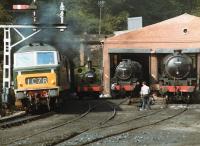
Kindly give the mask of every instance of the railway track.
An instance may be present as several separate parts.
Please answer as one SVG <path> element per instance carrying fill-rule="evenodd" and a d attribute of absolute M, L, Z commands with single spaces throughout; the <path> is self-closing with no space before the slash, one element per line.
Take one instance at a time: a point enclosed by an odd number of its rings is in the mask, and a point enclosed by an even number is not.
<path fill-rule="evenodd" d="M 37 115 L 29 115 L 25 114 L 20 116 L 9 118 L 0 123 L 0 128 L 2 129 L 9 128 L 14 126 L 18 126 L 26 123 L 30 123 L 29 122 L 41 119 L 48 117 L 56 113 L 52 112 L 48 112 L 48 113 Z"/>
<path fill-rule="evenodd" d="M 117 124 L 111 125 L 109 125 L 109 129 L 113 127 L 113 130 L 115 126 L 118 126 L 122 124 L 130 124 L 134 126 L 120 131 L 118 131 L 114 132 L 110 134 L 105 135 L 101 135 L 99 131 L 99 136 L 90 140 L 91 141 L 86 141 L 75 145 L 82 146 L 86 145 L 95 144 L 97 142 L 104 140 L 108 138 L 114 137 L 128 132 L 132 132 L 139 129 L 151 126 L 154 126 L 165 121 L 169 120 L 178 116 L 187 111 L 187 108 L 182 109 L 182 110 L 175 113 L 171 115 L 167 115 L 160 119 L 155 117 L 154 121 L 151 121 L 146 117 L 155 115 L 154 116 L 158 113 L 162 114 L 161 113 L 161 111 L 160 112 L 156 112 L 146 115 L 140 117 L 127 121 L 122 122 Z M 139 123 L 136 127 L 134 124 L 134 123 L 131 123 L 132 120 L 132 122 L 135 120 Z M 97 130 L 102 130 L 102 128 L 108 128 L 108 126 L 103 126 L 105 127 L 99 127 Z M 140 119 L 144 120 L 145 117 L 147 122 L 137 121 Z M 161 110 L 163 111 L 165 111 L 166 110 Z M 95 132 L 98 133 L 97 131 Z"/>
<path fill-rule="evenodd" d="M 2 123 L 6 121 L 10 121 L 15 119 L 18 118 L 22 117 L 26 115 L 26 112 L 24 111 L 19 111 L 21 112 L 14 113 L 14 114 L 9 116 L 3 117 L 0 118 L 0 123 Z"/>
<path fill-rule="evenodd" d="M 135 118 L 128 120 L 115 124 L 104 125 L 109 121 L 103 122 L 101 124 L 101 122 L 89 129 L 71 137 L 68 139 L 66 139 L 63 145 L 79 145 L 79 143 L 77 143 L 79 139 L 82 139 L 80 138 L 82 134 L 83 137 L 85 137 L 84 134 L 86 134 L 88 138 L 88 135 L 90 135 L 90 131 L 91 132 L 95 130 L 105 129 L 107 128 L 116 126 L 132 122 L 132 121 L 136 121 L 146 117 L 151 116 L 160 112 L 162 111 L 159 111 L 161 110 L 150 113 L 146 114 L 142 114 L 138 116 Z M 116 111 L 115 114 L 116 116 Z M 55 143 L 58 144 L 60 143 Z M 78 137 L 79 135 L 80 137 Z M 51 146 L 53 146 L 52 144 Z"/>
<path fill-rule="evenodd" d="M 68 121 L 66 121 L 57 125 L 51 127 L 44 130 L 42 130 L 38 132 L 22 137 L 19 138 L 11 141 L 7 143 L 2 144 L 4 145 L 8 145 L 19 142 L 24 140 L 29 139 L 33 137 L 44 133 L 52 130 L 63 126 L 76 121 L 84 117 L 88 114 L 89 114 L 90 111 L 96 107 L 96 105 L 94 106 L 90 106 L 92 105 L 88 104 L 88 107 L 86 111 L 83 111 L 85 112 L 79 115 L 79 116 L 72 119 Z"/>
<path fill-rule="evenodd" d="M 102 126 L 111 120 L 116 116 L 116 107 L 122 104 L 128 100 L 128 98 L 127 98 L 123 100 L 122 101 L 115 105 L 110 104 L 105 102 L 104 104 L 107 104 L 110 108 L 112 110 L 112 114 L 106 118 L 102 120 L 101 120 L 97 123 L 91 127 L 87 128 L 80 132 L 70 136 L 64 139 L 56 141 L 56 142 L 49 144 L 48 145 L 52 146 L 57 145 L 65 141 L 68 141 L 74 138 L 86 133 L 91 130 L 96 129 L 98 127 Z"/>
<path fill-rule="evenodd" d="M 106 118 L 102 120 L 101 120 L 97 123 L 95 123 L 97 124 L 92 126 L 92 127 L 84 129 L 83 131 L 76 133 L 70 136 L 60 140 L 58 140 L 50 144 L 47 145 L 52 146 L 53 146 L 63 142 L 66 141 L 67 141 L 74 138 L 75 137 L 76 137 L 85 133 L 92 129 L 95 129 L 97 125 L 98 126 L 103 125 L 108 122 L 115 117 L 116 113 L 116 108 L 112 105 L 108 104 L 108 105 L 112 110 L 112 114 Z"/>
<path fill-rule="evenodd" d="M 102 125 L 106 123 L 112 119 L 113 119 L 116 113 L 116 110 L 114 106 L 108 103 L 106 103 L 101 101 L 101 103 L 97 104 L 96 104 L 92 106 L 89 103 L 88 105 L 88 109 L 82 114 L 77 117 L 72 119 L 56 125 L 52 127 L 40 131 L 27 136 L 16 139 L 8 143 L 3 144 L 6 145 L 16 143 L 14 144 L 22 142 L 20 141 L 30 140 L 31 138 L 35 138 L 35 136 L 38 136 L 46 134 L 49 132 L 53 132 L 51 131 L 56 130 L 59 128 L 63 128 L 61 127 L 69 124 L 80 120 L 81 119 L 87 115 L 93 110 L 99 106 L 103 104 L 107 104 L 108 105 L 112 112 L 111 114 L 102 120 L 101 120 L 96 124 L 98 125 Z M 93 128 L 95 128 L 95 126 L 91 126 L 93 127 L 87 128 L 79 132 L 76 132 L 72 133 L 66 137 L 61 137 L 63 138 L 55 140 L 52 142 L 50 142 L 44 145 L 55 145 L 62 142 L 77 136 L 88 131 Z"/>

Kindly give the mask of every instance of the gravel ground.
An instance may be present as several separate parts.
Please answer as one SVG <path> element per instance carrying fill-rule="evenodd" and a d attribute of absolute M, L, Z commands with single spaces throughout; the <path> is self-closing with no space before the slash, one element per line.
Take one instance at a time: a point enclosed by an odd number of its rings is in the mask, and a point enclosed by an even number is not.
<path fill-rule="evenodd" d="M 114 136 L 110 136 L 106 138 L 87 145 L 114 146 L 151 145 L 153 146 L 158 145 L 173 145 L 177 146 L 190 145 L 200 145 L 200 138 L 199 140 L 200 132 L 200 105 L 190 105 L 187 111 L 173 118 L 160 122 L 155 125 L 150 125 L 152 124 L 182 111 L 187 105 L 170 105 L 165 110 L 165 106 L 161 104 L 152 105 L 152 110 L 148 111 L 139 111 L 137 105 L 138 104 L 128 105 L 124 103 L 119 106 L 118 105 L 122 100 L 116 100 L 108 99 L 106 100 L 71 100 L 67 102 L 61 112 L 47 118 L 35 121 L 16 127 L 8 128 L 10 129 L 0 130 L 0 145 L 10 145 L 15 146 L 22 145 L 26 146 L 30 145 L 38 146 L 45 145 L 49 145 L 60 141 L 59 146 L 64 146 L 79 145 L 97 138 L 101 138 L 112 134 L 121 133 Z M 35 136 L 9 144 L 12 141 L 21 137 L 30 135 L 67 121 L 69 121 L 86 111 L 88 107 L 87 103 L 93 105 L 100 104 L 83 118 L 77 121 Z M 113 113 L 113 109 L 107 105 L 115 105 L 117 112 L 115 118 L 108 122 L 100 126 L 99 123 L 110 117 Z M 61 141 L 74 135 L 78 135 L 64 142 Z M 87 131 L 79 135 L 78 134 L 86 130 Z M 142 127 L 142 125 L 146 125 L 146 127 Z"/>
<path fill-rule="evenodd" d="M 0 137 L 1 137 L 0 141 L 0 145 L 2 145 L 6 143 L 8 143 L 16 139 L 33 134 L 46 129 L 55 125 L 62 122 L 67 121 L 73 118 L 74 118 L 85 111 L 88 107 L 85 102 L 69 101 L 65 106 L 62 111 L 62 112 L 56 114 L 47 118 L 31 122 L 20 126 L 14 127 L 8 129 L 2 130 L 0 130 Z M 76 107 L 74 106 L 75 102 L 77 106 Z M 79 109 L 77 111 L 77 107 L 78 105 Z"/>
<path fill-rule="evenodd" d="M 99 141 L 89 145 L 98 145 L 105 146 L 103 145 L 116 146 L 125 146 L 123 145 L 130 146 L 134 145 L 149 146 L 154 146 L 158 145 L 167 146 L 183 146 L 200 145 L 200 138 L 199 140 L 200 132 L 200 109 L 196 108 L 200 106 L 196 106 L 195 108 L 189 108 L 189 110 L 182 114 L 176 117 L 166 121 L 160 123 L 156 125 L 146 127 L 136 130 L 128 132 L 115 136 Z M 176 107 L 171 110 L 181 110 Z M 175 107 L 174 104 L 173 107 Z"/>
<path fill-rule="evenodd" d="M 95 125 L 101 121 L 105 121 L 112 113 L 113 115 L 113 109 L 109 106 L 107 105 L 112 104 L 116 104 L 109 101 L 99 100 L 87 100 L 89 101 L 84 100 L 80 101 L 79 100 L 75 100 L 73 101 L 67 101 L 65 108 L 63 108 L 61 113 L 59 113 L 47 118 L 31 122 L 27 124 L 25 124 L 21 126 L 11 128 L 3 130 L 0 131 L 0 145 L 26 145 L 24 146 L 31 145 L 49 145 L 55 142 L 69 137 L 72 135 L 76 134 L 93 127 Z M 16 139 L 20 139 L 22 137 L 28 136 L 33 134 L 38 133 L 47 129 L 71 120 L 78 117 L 80 115 L 84 112 L 88 110 L 88 103 L 90 103 L 91 107 L 94 105 L 98 105 L 94 110 L 85 117 L 75 122 L 70 123 L 43 133 L 33 136 L 27 138 L 13 143 Z M 12 144 L 9 143 L 12 142 Z"/>

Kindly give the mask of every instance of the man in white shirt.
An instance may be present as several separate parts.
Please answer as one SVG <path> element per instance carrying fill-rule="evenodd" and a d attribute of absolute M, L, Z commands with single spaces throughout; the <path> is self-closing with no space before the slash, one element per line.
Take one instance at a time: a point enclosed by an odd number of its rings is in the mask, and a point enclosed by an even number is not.
<path fill-rule="evenodd" d="M 141 83 L 143 84 L 142 85 L 140 93 L 142 98 L 142 108 L 139 110 L 143 110 L 147 108 L 150 109 L 150 97 L 149 99 L 150 90 L 149 86 L 147 86 L 145 81 Z"/>

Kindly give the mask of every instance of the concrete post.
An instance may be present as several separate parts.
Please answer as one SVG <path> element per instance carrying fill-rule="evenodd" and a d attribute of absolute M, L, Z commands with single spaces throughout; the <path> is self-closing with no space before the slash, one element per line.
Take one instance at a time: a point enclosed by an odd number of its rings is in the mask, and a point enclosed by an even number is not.
<path fill-rule="evenodd" d="M 150 80 L 151 84 L 155 84 L 158 80 L 158 62 L 157 55 L 155 54 L 151 54 L 150 59 Z"/>
<path fill-rule="evenodd" d="M 200 54 L 197 54 L 197 85 L 198 85 L 196 89 L 199 90 L 199 85 L 200 71 Z"/>
<path fill-rule="evenodd" d="M 103 85 L 103 95 L 104 93 L 105 97 L 109 97 L 111 95 L 110 90 L 110 54 L 108 53 L 108 49 L 104 48 L 106 47 L 104 45 L 103 54 L 103 82 L 104 80 Z"/>

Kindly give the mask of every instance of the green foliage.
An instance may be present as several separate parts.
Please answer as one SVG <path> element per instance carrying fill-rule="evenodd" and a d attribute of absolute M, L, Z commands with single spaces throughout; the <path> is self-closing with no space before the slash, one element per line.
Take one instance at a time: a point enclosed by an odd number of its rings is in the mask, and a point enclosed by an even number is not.
<path fill-rule="evenodd" d="M 193 6 L 193 9 L 191 11 L 192 14 L 200 17 L 200 1 L 198 0 L 197 0 L 195 4 L 195 6 Z"/>
<path fill-rule="evenodd" d="M 196 0 L 151 0 L 153 1 L 145 0 L 103 0 L 106 2 L 102 8 L 102 33 L 109 34 L 116 30 L 123 30 L 127 29 L 127 17 L 134 17 L 143 16 L 143 26 L 148 25 L 168 19 L 184 13 L 187 13 L 200 15 L 200 3 Z M 98 0 L 69 0 L 65 3 L 67 3 L 68 7 L 66 15 L 69 21 L 69 24 L 72 24 L 74 30 L 76 30 L 76 33 L 81 33 L 85 32 L 90 33 L 98 33 L 99 17 L 99 11 Z"/>
<path fill-rule="evenodd" d="M 11 22 L 12 17 L 11 16 L 5 9 L 4 6 L 6 5 L 0 4 L 0 24 L 4 24 L 6 22 Z M 1 39 L 0 44 L 0 50 L 4 49 L 3 48 L 3 40 L 2 42 L 3 38 L 3 31 L 4 30 L 0 29 L 0 41 Z"/>
<path fill-rule="evenodd" d="M 11 17 L 8 13 L 4 8 L 3 5 L 0 4 L 0 22 L 9 22 L 11 19 Z"/>
<path fill-rule="evenodd" d="M 106 2 L 102 8 L 102 33 L 107 34 L 113 33 L 113 31 L 119 30 L 123 30 L 127 29 L 127 17 L 134 17 L 143 16 L 143 24 L 144 26 L 159 22 L 184 13 L 194 14 L 195 15 L 200 16 L 200 4 L 199 0 L 150 0 L 152 1 L 146 0 L 103 0 Z M 86 32 L 90 34 L 94 33 L 98 33 L 100 10 L 98 3 L 99 0 L 67 0 L 64 1 L 66 8 L 66 20 L 69 25 L 69 29 L 73 31 L 76 34 L 82 34 Z M 10 15 L 5 11 L 4 6 L 5 8 L 9 5 L 13 4 L 12 0 L 3 1 L 0 5 L 0 21 L 5 22 L 11 19 Z M 59 2 L 56 0 L 38 0 L 38 3 L 43 2 L 42 4 L 47 3 L 52 3 L 56 4 L 56 7 L 59 8 Z M 27 2 L 31 3 L 31 0 L 17 0 L 16 3 Z"/>
<path fill-rule="evenodd" d="M 122 30 L 126 29 L 127 25 L 126 20 L 127 22 L 128 14 L 126 11 L 122 11 L 118 16 L 114 17 L 113 16 L 108 14 L 109 15 L 106 15 L 102 22 L 103 23 L 102 25 L 102 29 L 105 34 L 110 34 L 114 32 L 112 31 Z"/>
<path fill-rule="evenodd" d="M 66 20 L 68 24 L 69 28 L 69 30 L 73 31 L 74 33 L 75 31 L 75 34 L 87 32 L 91 32 L 95 31 L 98 27 L 97 26 L 97 22 L 98 22 L 96 18 L 93 15 L 84 13 L 84 12 L 79 10 L 75 12 L 74 11 L 73 9 L 72 11 L 68 11 L 67 14 L 67 20 Z"/>

